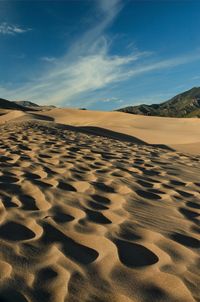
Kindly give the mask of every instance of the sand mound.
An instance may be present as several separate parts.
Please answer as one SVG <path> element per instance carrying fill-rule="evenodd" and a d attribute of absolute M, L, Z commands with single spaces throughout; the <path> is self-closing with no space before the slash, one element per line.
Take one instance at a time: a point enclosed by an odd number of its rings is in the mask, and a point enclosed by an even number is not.
<path fill-rule="evenodd" d="M 200 301 L 199 285 L 200 281 L 198 266 L 200 245 L 199 236 L 200 188 L 199 176 L 200 158 L 148 145 L 142 141 L 132 142 L 84 133 L 77 128 L 60 127 L 44 118 L 40 121 L 35 121 L 32 115 L 32 121 L 23 120 L 1 125 L 0 160 L 0 198 L 1 202 L 0 249 L 0 301 L 37 302 L 149 302 L 189 302 Z M 53 109 L 49 116 L 63 122 L 67 117 L 56 117 Z"/>
<path fill-rule="evenodd" d="M 84 127 L 85 130 L 90 130 L 93 126 L 93 132 L 98 134 L 105 132 L 105 129 L 115 132 L 119 135 L 119 133 L 131 136 L 149 144 L 166 145 L 176 149 L 176 150 L 198 155 L 200 152 L 200 119 L 196 118 L 170 118 L 134 115 L 118 112 L 105 112 L 69 109 L 53 109 L 53 110 L 41 113 L 50 116 L 58 123 L 80 127 Z M 192 143 L 191 152 L 190 151 L 190 146 Z"/>
<path fill-rule="evenodd" d="M 0 113 L 0 124 L 3 124 L 19 118 L 21 118 L 26 115 L 23 111 L 15 110 L 2 110 L 1 108 Z"/>
<path fill-rule="evenodd" d="M 197 155 L 200 153 L 200 119 L 196 118 L 171 118 L 135 115 L 119 112 L 106 112 L 72 109 L 57 109 L 45 110 L 34 112 L 25 112 L 14 110 L 0 110 L 0 124 L 13 121 L 25 121 L 36 120 L 40 121 L 53 122 L 64 125 L 76 127 L 79 132 L 98 135 L 131 142 L 161 146 L 167 147 L 186 153 Z"/>

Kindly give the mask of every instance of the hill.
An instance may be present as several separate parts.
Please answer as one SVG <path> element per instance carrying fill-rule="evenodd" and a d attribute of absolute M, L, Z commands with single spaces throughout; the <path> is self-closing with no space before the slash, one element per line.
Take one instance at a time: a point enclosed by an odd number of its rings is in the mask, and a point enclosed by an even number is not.
<path fill-rule="evenodd" d="M 39 107 L 39 105 L 35 103 L 28 101 L 15 101 L 15 103 L 21 106 L 26 107 Z"/>
<path fill-rule="evenodd" d="M 24 107 L 30 110 L 34 111 L 38 110 L 41 111 L 50 110 L 56 108 L 56 106 L 52 105 L 39 105 L 35 103 L 28 101 L 15 101 L 15 103 Z"/>
<path fill-rule="evenodd" d="M 17 110 L 27 111 L 27 108 L 24 107 L 19 104 L 0 98 L 0 109 L 4 109 Z"/>
<path fill-rule="evenodd" d="M 145 115 L 154 116 L 177 117 L 200 117 L 200 87 L 195 87 L 187 91 L 177 95 L 169 100 L 160 104 L 156 104 L 148 105 L 144 104 L 136 106 L 131 106 L 119 109 L 116 111 L 119 111 L 127 113 Z"/>
<path fill-rule="evenodd" d="M 4 99 L 0 98 L 0 109 L 11 110 L 31 111 L 41 111 L 50 110 L 56 108 L 56 107 L 52 105 L 46 106 L 41 106 L 32 102 L 28 101 L 14 101 L 14 102 Z"/>

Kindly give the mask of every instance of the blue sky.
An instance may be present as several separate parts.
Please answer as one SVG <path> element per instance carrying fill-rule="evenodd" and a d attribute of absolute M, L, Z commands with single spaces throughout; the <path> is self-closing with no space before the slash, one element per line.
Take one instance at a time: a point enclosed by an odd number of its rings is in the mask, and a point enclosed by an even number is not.
<path fill-rule="evenodd" d="M 157 103 L 168 99 L 178 93 L 196 86 L 200 86 L 200 1 L 184 0 L 175 1 L 169 0 L 146 1 L 138 0 L 97 0 L 23 1 L 4 1 L 0 0 L 0 97 L 12 100 L 27 100 L 43 104 L 54 104 L 58 106 L 75 107 L 85 107 L 89 109 L 110 110 L 134 104 L 149 103 Z"/>

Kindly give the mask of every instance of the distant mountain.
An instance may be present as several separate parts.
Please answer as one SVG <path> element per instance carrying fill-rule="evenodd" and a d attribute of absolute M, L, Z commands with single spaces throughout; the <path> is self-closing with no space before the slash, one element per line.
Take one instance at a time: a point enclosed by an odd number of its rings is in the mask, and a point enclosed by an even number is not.
<path fill-rule="evenodd" d="M 28 109 L 24 107 L 19 104 L 0 98 L 0 109 L 5 109 L 20 110 L 25 111 Z"/>
<path fill-rule="evenodd" d="M 30 111 L 43 111 L 50 110 L 54 108 L 56 108 L 57 107 L 53 105 L 41 106 L 32 102 L 28 101 L 13 101 L 15 102 L 10 101 L 0 98 L 0 109 L 9 109 L 13 110 Z"/>
<path fill-rule="evenodd" d="M 39 105 L 29 101 L 15 101 L 15 103 L 21 106 L 26 107 L 39 107 Z"/>
<path fill-rule="evenodd" d="M 36 110 L 41 111 L 50 110 L 54 108 L 56 108 L 56 106 L 52 105 L 39 105 L 35 103 L 28 101 L 15 101 L 15 103 L 24 107 L 25 107 L 30 110 L 34 110 L 34 111 Z"/>
<path fill-rule="evenodd" d="M 125 113 L 145 115 L 154 116 L 177 117 L 200 117 L 200 87 L 195 87 L 193 88 L 180 94 L 179 94 L 167 101 L 159 104 L 155 104 L 149 105 L 144 104 L 136 106 L 131 106 L 119 109 L 117 111 L 125 112 Z"/>

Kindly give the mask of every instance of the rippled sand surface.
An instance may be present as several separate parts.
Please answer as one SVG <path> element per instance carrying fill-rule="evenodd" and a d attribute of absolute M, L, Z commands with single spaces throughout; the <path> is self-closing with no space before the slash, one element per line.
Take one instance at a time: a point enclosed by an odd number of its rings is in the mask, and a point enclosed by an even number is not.
<path fill-rule="evenodd" d="M 187 155 L 171 150 L 137 142 L 125 141 L 78 131 L 74 128 L 62 127 L 50 121 L 21 121 L 1 124 L 0 160 L 0 301 L 35 302 L 187 302 L 200 301 L 199 251 L 200 247 L 199 235 L 200 191 L 200 157 Z"/>

